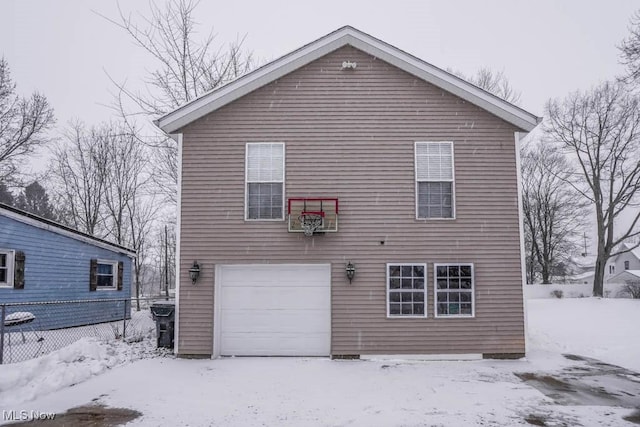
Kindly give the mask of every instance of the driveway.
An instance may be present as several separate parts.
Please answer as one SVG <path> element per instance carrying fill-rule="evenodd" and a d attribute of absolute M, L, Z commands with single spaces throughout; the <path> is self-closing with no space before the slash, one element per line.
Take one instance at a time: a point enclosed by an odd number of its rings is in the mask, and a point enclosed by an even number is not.
<path fill-rule="evenodd" d="M 598 367 L 596 360 L 545 354 L 518 361 L 497 361 L 493 360 L 428 362 L 387 360 L 367 361 L 334 361 L 318 358 L 233 358 L 214 360 L 182 360 L 169 357 L 143 360 L 117 368 L 82 383 L 9 410 L 63 413 L 68 408 L 102 406 L 135 415 L 135 410 L 142 414 L 126 425 L 155 426 L 433 426 L 595 425 L 608 426 L 630 425 L 637 414 L 634 408 L 640 408 L 640 377 L 633 372 L 617 370 L 611 365 Z M 603 388 L 598 392 L 588 391 L 590 386 Z M 85 420 L 76 424 L 71 420 L 70 425 L 87 425 Z M 594 394 L 604 396 L 594 400 Z M 578 384 L 589 382 L 589 387 Z"/>

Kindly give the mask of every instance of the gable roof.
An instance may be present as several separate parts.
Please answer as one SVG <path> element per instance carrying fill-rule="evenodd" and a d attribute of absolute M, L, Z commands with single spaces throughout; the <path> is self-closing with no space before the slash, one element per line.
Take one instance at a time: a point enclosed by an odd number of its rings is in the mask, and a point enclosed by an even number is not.
<path fill-rule="evenodd" d="M 622 250 L 629 250 L 627 251 L 633 255 L 633 256 L 639 260 L 640 260 L 640 246 L 636 247 L 633 247 L 637 244 L 633 244 L 624 242 L 622 245 L 623 246 Z M 618 255 L 619 256 L 623 254 Z M 632 248 L 634 249 L 629 249 Z"/>
<path fill-rule="evenodd" d="M 616 283 L 616 280 L 618 280 L 622 279 L 626 277 L 633 280 L 637 278 L 638 279 L 640 279 L 640 270 L 626 270 L 624 271 L 619 273 L 613 276 L 607 280 L 607 283 Z"/>
<path fill-rule="evenodd" d="M 8 205 L 0 203 L 0 215 L 13 219 L 20 222 L 46 230 L 81 241 L 88 244 L 132 257 L 136 257 L 136 252 L 129 248 L 109 242 L 47 219 Z"/>
<path fill-rule="evenodd" d="M 456 76 L 350 26 L 345 26 L 255 70 L 180 107 L 154 121 L 157 126 L 169 134 L 255 90 L 270 83 L 295 70 L 342 47 L 349 45 L 389 63 L 419 78 L 486 110 L 519 128 L 528 132 L 537 126 L 542 119 Z"/>

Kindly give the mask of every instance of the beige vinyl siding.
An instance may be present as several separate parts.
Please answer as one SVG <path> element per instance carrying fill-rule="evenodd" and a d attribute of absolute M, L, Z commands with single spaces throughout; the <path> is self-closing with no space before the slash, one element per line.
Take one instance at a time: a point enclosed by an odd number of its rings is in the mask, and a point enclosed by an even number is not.
<path fill-rule="evenodd" d="M 332 354 L 417 353 L 524 353 L 524 340 L 514 132 L 519 130 L 485 111 L 352 47 L 344 47 L 194 122 L 183 129 L 183 146 L 180 315 L 179 354 L 212 354 L 215 264 L 279 263 L 332 263 Z M 285 142 L 286 155 L 285 197 L 338 197 L 340 202 L 339 232 L 311 238 L 287 232 L 287 221 L 244 221 L 245 144 L 249 142 Z M 415 220 L 414 141 L 453 141 L 455 164 L 455 220 Z M 427 319 L 386 318 L 386 263 L 427 263 Z M 438 263 L 474 263 L 475 318 L 434 318 L 433 264 Z M 196 258 L 203 269 L 197 285 L 191 285 L 187 270 Z M 350 259 L 358 270 L 351 286 L 346 278 L 344 267 Z M 356 70 L 341 70 L 342 61 L 357 61 Z"/>

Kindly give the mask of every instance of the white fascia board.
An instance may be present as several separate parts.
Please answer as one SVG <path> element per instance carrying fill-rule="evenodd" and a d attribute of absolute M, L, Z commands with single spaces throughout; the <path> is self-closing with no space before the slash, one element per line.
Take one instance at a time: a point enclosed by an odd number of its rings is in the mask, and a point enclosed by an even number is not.
<path fill-rule="evenodd" d="M 313 43 L 236 80 L 185 105 L 159 119 L 154 123 L 166 133 L 171 133 L 199 118 L 222 107 L 227 104 L 272 82 L 345 45 L 339 38 L 332 37 L 331 39 L 320 45 Z"/>
<path fill-rule="evenodd" d="M 374 39 L 365 41 L 354 37 L 352 46 L 383 60 L 419 78 L 459 97 L 490 112 L 508 122 L 528 132 L 534 129 L 541 121 L 538 117 L 495 96 L 460 78 L 423 61 L 392 46 Z"/>
<path fill-rule="evenodd" d="M 97 239 L 70 231 L 64 228 L 58 227 L 54 225 L 39 221 L 33 218 L 27 217 L 11 211 L 3 210 L 0 214 L 20 222 L 42 229 L 56 233 L 100 248 L 105 249 L 134 258 L 136 257 L 136 253 L 132 251 L 119 247 Z"/>
<path fill-rule="evenodd" d="M 351 27 L 345 27 L 278 59 L 254 71 L 179 108 L 155 121 L 156 125 L 169 134 L 205 115 L 212 112 L 237 99 L 296 70 L 317 59 L 346 45 L 350 45 L 397 67 L 413 75 L 488 111 L 508 122 L 526 131 L 530 131 L 540 123 L 539 118 L 449 73 L 423 61 L 399 49 Z"/>

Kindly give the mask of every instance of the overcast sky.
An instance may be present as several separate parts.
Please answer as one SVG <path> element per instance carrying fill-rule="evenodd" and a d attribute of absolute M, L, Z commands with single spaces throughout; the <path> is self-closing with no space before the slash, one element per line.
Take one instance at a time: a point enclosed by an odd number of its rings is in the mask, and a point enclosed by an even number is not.
<path fill-rule="evenodd" d="M 593 1 L 476 1 L 347 1 L 299 2 L 271 1 L 204 1 L 199 4 L 196 16 L 203 34 L 213 29 L 221 43 L 246 35 L 245 46 L 264 62 L 276 58 L 345 25 L 351 25 L 439 67 L 456 69 L 470 75 L 483 66 L 503 71 L 522 94 L 521 105 L 536 115 L 543 115 L 545 102 L 552 97 L 561 97 L 577 89 L 586 89 L 621 72 L 616 45 L 627 35 L 629 19 L 640 4 L 637 0 Z M 122 31 L 99 15 L 117 18 L 117 2 L 109 0 L 3 0 L 0 4 L 0 52 L 8 61 L 19 92 L 26 94 L 37 89 L 46 95 L 55 109 L 59 126 L 75 117 L 93 123 L 108 119 L 112 113 L 103 105 L 111 103 L 113 87 L 106 74 L 135 87 L 155 65 Z M 146 12 L 148 0 L 121 1 L 126 13 Z"/>
<path fill-rule="evenodd" d="M 221 2 L 203 0 L 195 12 L 203 35 L 213 30 L 221 44 L 246 35 L 245 47 L 263 62 L 275 59 L 344 25 L 351 25 L 443 69 L 451 68 L 469 75 L 482 67 L 505 72 L 514 87 L 522 93 L 521 106 L 540 117 L 544 114 L 544 105 L 549 98 L 561 98 L 573 91 L 587 89 L 622 72 L 616 45 L 628 34 L 629 18 L 640 5 L 638 0 L 591 1 L 587 0 L 488 1 L 466 0 L 373 1 L 327 0 L 322 2 L 253 0 Z M 135 88 L 156 65 L 118 28 L 100 15 L 118 19 L 117 2 L 110 0 L 1 0 L 0 5 L 0 52 L 8 61 L 19 92 L 26 95 L 37 89 L 45 94 L 55 110 L 59 131 L 69 120 L 77 118 L 93 124 L 110 118 L 113 87 L 108 76 Z M 148 0 L 122 0 L 121 4 L 125 13 L 145 13 L 148 9 Z M 45 165 L 42 159 L 34 164 Z"/>

